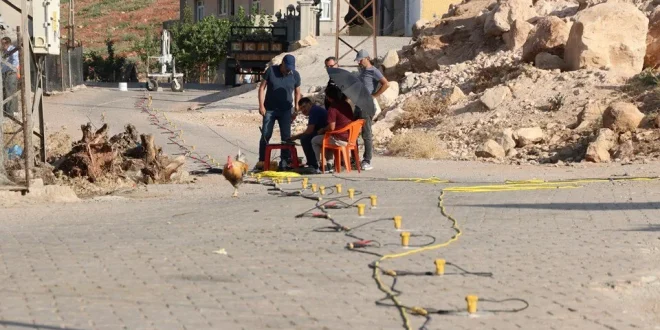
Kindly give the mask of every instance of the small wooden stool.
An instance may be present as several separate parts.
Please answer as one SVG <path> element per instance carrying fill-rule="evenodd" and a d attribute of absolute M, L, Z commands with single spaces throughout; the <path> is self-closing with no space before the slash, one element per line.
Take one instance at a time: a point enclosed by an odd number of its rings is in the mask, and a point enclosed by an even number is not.
<path fill-rule="evenodd" d="M 279 143 L 277 144 L 268 144 L 265 149 L 265 160 L 263 166 L 264 171 L 270 171 L 270 164 L 271 154 L 272 150 L 289 150 L 291 154 L 292 162 L 292 168 L 299 168 L 299 164 L 298 159 L 296 145 L 295 143 Z"/>

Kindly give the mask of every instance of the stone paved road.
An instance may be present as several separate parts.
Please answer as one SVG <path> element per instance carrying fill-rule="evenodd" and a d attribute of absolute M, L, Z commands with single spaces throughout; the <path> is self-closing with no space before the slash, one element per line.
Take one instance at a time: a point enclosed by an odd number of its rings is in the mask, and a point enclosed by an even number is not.
<path fill-rule="evenodd" d="M 312 201 L 271 196 L 262 186 L 245 186 L 246 197 L 231 201 L 227 190 L 209 189 L 220 180 L 215 177 L 203 184 L 185 187 L 186 191 L 169 194 L 165 185 L 144 193 L 71 204 L 42 205 L 27 212 L 19 208 L 5 209 L 0 232 L 0 324 L 8 328 L 33 328 L 64 327 L 72 329 L 400 329 L 402 321 L 394 309 L 375 306 L 374 301 L 382 297 L 367 266 L 375 257 L 346 251 L 343 245 L 352 240 L 337 233 L 320 233 L 312 230 L 326 225 L 325 220 L 293 217 L 313 205 Z M 403 291 L 403 303 L 443 309 L 465 309 L 464 297 L 469 293 L 496 300 L 515 298 L 527 299 L 531 307 L 519 313 L 490 313 L 485 310 L 519 308 L 521 303 L 497 304 L 482 302 L 480 317 L 434 316 L 428 328 L 477 329 L 659 329 L 659 282 L 660 229 L 657 214 L 660 187 L 654 182 L 595 183 L 576 189 L 459 194 L 447 193 L 446 207 L 465 231 L 458 242 L 446 248 L 383 263 L 386 269 L 432 271 L 434 259 L 441 257 L 471 272 L 493 272 L 493 278 L 448 274 L 443 277 L 400 277 L 397 288 Z M 379 208 L 367 211 L 366 219 L 358 219 L 354 209 L 333 211 L 341 223 L 353 227 L 368 220 L 402 214 L 405 228 L 445 241 L 453 234 L 436 205 L 440 186 L 408 183 L 357 182 L 323 179 L 325 185 L 339 182 L 379 196 Z M 358 229 L 357 235 L 378 240 L 385 245 L 376 252 L 401 252 L 398 235 L 389 221 Z M 413 325 L 418 328 L 424 320 L 413 318 Z M 228 255 L 213 253 L 223 247 Z"/>
<path fill-rule="evenodd" d="M 127 193 L 65 204 L 45 203 L 27 208 L 15 205 L 0 212 L 0 328 L 17 329 L 402 329 L 402 319 L 394 309 L 374 305 L 382 297 L 367 267 L 376 257 L 347 251 L 343 247 L 352 240 L 339 233 L 321 233 L 313 230 L 329 224 L 322 219 L 294 218 L 314 205 L 309 200 L 271 196 L 263 186 L 247 185 L 241 189 L 242 198 L 231 200 L 231 187 L 219 175 L 202 176 L 197 184 L 152 186 Z M 433 260 L 441 257 L 471 272 L 493 272 L 493 278 L 456 274 L 456 269 L 448 267 L 446 276 L 400 277 L 397 286 L 404 304 L 445 309 L 465 309 L 464 297 L 470 293 L 493 300 L 522 298 L 531 305 L 519 313 L 488 312 L 522 307 L 515 301 L 500 304 L 480 302 L 478 316 L 434 315 L 428 329 L 660 329 L 660 221 L 657 216 L 660 205 L 659 181 L 589 183 L 578 189 L 475 193 L 447 193 L 445 202 L 449 212 L 458 219 L 464 235 L 448 247 L 382 263 L 389 270 L 433 271 Z M 660 164 L 553 168 L 525 166 L 517 167 L 467 162 L 420 162 L 378 157 L 376 170 L 351 177 L 437 176 L 470 184 L 510 179 L 590 177 L 616 175 L 657 175 Z M 433 235 L 440 243 L 452 236 L 451 223 L 442 217 L 436 201 L 442 188 L 456 184 L 438 185 L 374 181 L 352 181 L 319 175 L 313 179 L 328 186 L 340 183 L 379 197 L 379 205 L 360 220 L 353 209 L 332 212 L 342 224 L 352 227 L 371 220 L 403 215 L 405 227 L 415 233 Z M 70 106 L 70 110 L 49 111 L 51 125 L 67 124 L 74 129 L 89 115 L 95 122 L 105 110 L 107 121 L 117 128 L 130 119 L 141 131 L 158 133 L 132 105 L 140 94 L 134 90 L 121 99 L 116 91 L 90 89 L 72 96 L 61 95 L 48 101 Z M 388 220 L 360 228 L 355 234 L 381 242 L 380 253 L 400 252 L 399 235 Z M 187 137 L 206 153 L 218 156 L 236 149 L 200 126 L 177 122 L 188 131 Z M 178 106 L 176 96 L 164 93 L 156 105 L 165 110 Z M 419 328 L 425 320 L 412 316 L 412 328 Z M 236 137 L 245 143 L 257 140 L 247 134 Z M 219 126 L 220 133 L 235 136 L 230 130 Z M 96 109 L 89 106 L 114 101 Z M 213 253 L 224 248 L 228 255 Z M 188 94 L 186 98 L 203 96 Z"/>

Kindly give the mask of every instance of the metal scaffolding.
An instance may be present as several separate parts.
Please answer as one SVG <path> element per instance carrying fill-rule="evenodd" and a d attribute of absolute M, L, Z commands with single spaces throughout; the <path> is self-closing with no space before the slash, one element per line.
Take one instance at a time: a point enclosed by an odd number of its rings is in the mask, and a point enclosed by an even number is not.
<path fill-rule="evenodd" d="M 361 10 L 356 9 L 348 0 L 338 0 L 337 2 L 336 9 L 335 55 L 338 65 L 342 58 L 343 58 L 352 52 L 358 52 L 359 47 L 367 41 L 367 40 L 372 39 L 373 50 L 371 54 L 373 58 L 377 58 L 377 33 L 378 35 L 376 1 L 377 0 L 368 0 Z M 340 34 L 352 24 L 351 23 L 357 19 L 360 19 L 371 28 L 372 32 L 357 44 L 353 46 L 341 37 Z M 356 15 L 342 25 L 339 22 L 344 20 L 341 14 L 342 2 L 349 6 L 350 9 L 356 12 Z M 340 42 L 351 48 L 348 51 L 340 56 Z M 363 14 L 370 6 L 373 14 L 369 21 Z M 345 67 L 356 66 L 355 64 L 351 65 L 341 65 Z"/>
<path fill-rule="evenodd" d="M 17 68 L 12 65 L 5 59 L 0 59 L 3 65 L 9 66 L 17 75 L 17 81 L 16 92 L 11 95 L 4 95 L 0 88 L 0 102 L 3 106 L 1 110 L 4 115 L 0 117 L 0 125 L 4 122 L 4 116 L 18 125 L 18 129 L 12 133 L 2 132 L 3 136 L 0 136 L 0 146 L 4 152 L 8 145 L 15 142 L 16 138 L 22 137 L 23 147 L 22 157 L 24 161 L 25 178 L 23 182 L 16 182 L 17 186 L 1 187 L 5 190 L 29 191 L 32 172 L 36 159 L 34 155 L 35 149 L 32 142 L 32 135 L 39 137 L 39 153 L 41 162 L 45 162 L 46 158 L 43 110 L 43 72 L 45 55 L 35 55 L 29 32 L 29 17 L 27 13 L 31 12 L 32 1 L 23 0 L 20 7 L 21 25 L 16 28 L 17 34 L 16 47 L 19 53 L 19 64 Z M 20 110 L 20 117 L 13 113 L 4 112 L 4 105 L 10 101 L 18 102 Z M 33 118 L 35 114 L 39 123 L 39 131 L 34 131 Z M 4 135 L 12 134 L 10 139 L 4 142 Z M 0 86 L 4 86 L 3 78 L 0 74 Z"/>

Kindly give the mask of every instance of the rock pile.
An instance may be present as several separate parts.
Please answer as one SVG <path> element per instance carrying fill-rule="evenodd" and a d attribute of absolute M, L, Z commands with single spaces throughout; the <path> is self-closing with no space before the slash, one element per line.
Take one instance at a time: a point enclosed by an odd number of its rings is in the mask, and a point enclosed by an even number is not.
<path fill-rule="evenodd" d="M 660 92 L 651 92 L 660 81 L 656 74 L 642 71 L 660 65 L 660 11 L 651 0 L 633 2 L 598 0 L 499 0 L 495 3 L 485 0 L 464 0 L 461 4 L 452 6 L 448 14 L 434 22 L 418 22 L 414 29 L 415 43 L 398 51 L 390 51 L 381 61 L 383 70 L 390 81 L 398 81 L 398 96 L 393 92 L 380 102 L 383 111 L 374 125 L 375 141 L 385 146 L 392 136 L 404 132 L 397 124 L 402 115 L 412 110 L 407 108 L 410 99 L 443 96 L 449 105 L 445 115 L 432 121 L 419 122 L 413 129 L 435 132 L 445 143 L 451 158 L 465 160 L 478 158 L 496 162 L 530 163 L 603 162 L 615 160 L 634 161 L 659 153 L 649 145 L 660 135 L 656 128 L 660 123 L 655 114 L 660 103 Z M 645 84 L 635 83 L 644 80 Z"/>

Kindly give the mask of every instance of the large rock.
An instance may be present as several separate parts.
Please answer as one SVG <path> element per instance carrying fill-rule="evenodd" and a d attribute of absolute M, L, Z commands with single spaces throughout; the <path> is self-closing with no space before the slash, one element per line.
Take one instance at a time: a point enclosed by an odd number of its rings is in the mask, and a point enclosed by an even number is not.
<path fill-rule="evenodd" d="M 412 37 L 415 38 L 419 37 L 422 32 L 426 26 L 429 22 L 430 21 L 423 19 L 421 19 L 416 22 L 415 23 L 412 28 Z"/>
<path fill-rule="evenodd" d="M 603 128 L 607 128 L 617 132 L 624 132 L 635 131 L 644 118 L 644 114 L 640 112 L 634 104 L 625 102 L 615 102 L 608 107 L 603 114 L 602 120 Z"/>
<path fill-rule="evenodd" d="M 381 145 L 385 144 L 390 141 L 393 136 L 390 123 L 383 121 L 378 121 L 372 125 L 372 130 L 373 142 L 377 145 Z"/>
<path fill-rule="evenodd" d="M 604 3 L 586 9 L 578 14 L 576 20 L 571 29 L 565 49 L 564 58 L 570 71 L 585 68 L 591 68 L 596 69 L 607 68 L 623 77 L 630 77 L 640 72 L 643 67 L 646 50 L 646 40 L 649 21 L 640 10 L 632 4 L 614 2 L 616 3 Z"/>
<path fill-rule="evenodd" d="M 584 106 L 583 110 L 578 114 L 578 126 L 574 129 L 578 130 L 582 130 L 590 127 L 594 123 L 601 119 L 606 108 L 602 103 L 598 102 L 591 102 Z"/>
<path fill-rule="evenodd" d="M 427 36 L 421 37 L 418 43 L 413 50 L 412 56 L 409 57 L 413 69 L 417 72 L 428 72 L 436 70 L 438 67 L 438 59 L 445 54 L 444 48 L 448 45 L 441 40 L 441 35 L 434 35 L 432 36 Z"/>
<path fill-rule="evenodd" d="M 649 28 L 646 41 L 646 53 L 644 63 L 645 67 L 656 67 L 660 66 L 660 7 L 657 7 L 652 14 L 649 21 Z"/>
<path fill-rule="evenodd" d="M 544 134 L 542 128 L 538 127 L 521 128 L 513 132 L 513 137 L 519 147 L 524 147 L 524 146 L 540 142 L 544 139 Z"/>
<path fill-rule="evenodd" d="M 535 3 L 535 8 L 539 16 L 543 17 L 546 16 L 552 16 L 565 17 L 572 16 L 576 14 L 578 9 L 578 5 L 574 1 L 560 0 L 536 0 Z"/>
<path fill-rule="evenodd" d="M 529 37 L 523 46 L 522 60 L 528 62 L 533 61 L 538 54 L 542 52 L 548 53 L 554 55 L 563 55 L 565 46 L 569 35 L 570 30 L 567 24 L 559 18 L 554 16 L 548 16 L 540 19 L 534 28 L 530 33 Z"/>
<path fill-rule="evenodd" d="M 400 61 L 397 50 L 392 49 L 388 51 L 383 60 L 382 63 L 383 70 L 386 72 L 388 71 L 395 70 Z"/>
<path fill-rule="evenodd" d="M 545 70 L 553 70 L 558 69 L 563 70 L 565 67 L 565 62 L 561 57 L 544 52 L 540 52 L 542 53 L 537 54 L 534 60 L 534 64 L 537 68 Z"/>
<path fill-rule="evenodd" d="M 378 103 L 382 109 L 388 108 L 395 104 L 397 98 L 399 95 L 399 86 L 398 82 L 394 81 L 389 81 L 389 87 L 381 95 L 377 97 Z"/>
<path fill-rule="evenodd" d="M 508 50 L 516 50 L 521 49 L 527 40 L 531 31 L 535 26 L 523 20 L 515 20 L 511 25 L 510 30 L 502 35 L 504 41 Z"/>
<path fill-rule="evenodd" d="M 492 110 L 496 108 L 511 96 L 511 92 L 508 86 L 498 86 L 489 89 L 485 91 L 483 95 L 480 97 L 480 101 L 489 109 Z"/>
<path fill-rule="evenodd" d="M 463 99 L 466 97 L 464 93 L 459 87 L 455 86 L 454 86 L 447 96 L 447 101 L 448 101 L 450 105 L 454 104 Z"/>
<path fill-rule="evenodd" d="M 502 130 L 497 140 L 498 143 L 503 147 L 506 152 L 508 152 L 516 147 L 516 142 L 513 137 L 513 130 L 509 128 Z"/>
<path fill-rule="evenodd" d="M 616 135 L 611 129 L 604 128 L 599 131 L 599 134 L 597 140 L 589 144 L 585 156 L 585 160 L 587 161 L 599 163 L 600 162 L 607 162 L 611 160 L 611 156 L 609 151 L 616 145 Z"/>
<path fill-rule="evenodd" d="M 511 29 L 511 25 L 514 21 L 519 20 L 526 21 L 536 16 L 537 14 L 534 8 L 533 0 L 500 0 L 499 2 L 491 12 L 487 14 L 484 24 L 484 34 L 495 36 L 499 36 Z"/>
<path fill-rule="evenodd" d="M 290 51 L 294 51 L 303 48 L 318 45 L 318 41 L 312 36 L 308 36 L 295 42 L 290 46 Z"/>
<path fill-rule="evenodd" d="M 495 141 L 491 139 L 485 142 L 475 153 L 476 157 L 489 158 L 496 158 L 500 159 L 504 158 L 506 154 L 504 148 L 499 144 Z"/>

